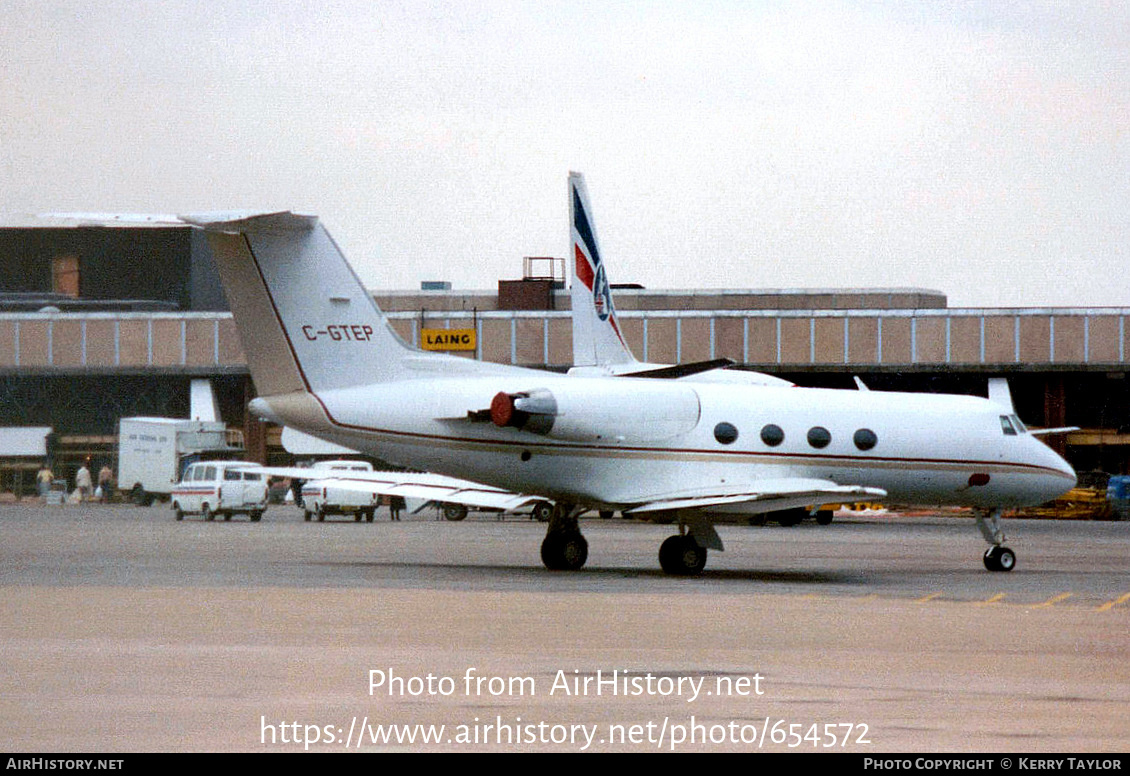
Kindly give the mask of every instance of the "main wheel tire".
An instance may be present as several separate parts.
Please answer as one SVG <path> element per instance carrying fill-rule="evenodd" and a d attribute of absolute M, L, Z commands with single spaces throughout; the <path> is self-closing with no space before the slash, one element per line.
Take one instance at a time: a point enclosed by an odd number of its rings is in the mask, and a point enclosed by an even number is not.
<path fill-rule="evenodd" d="M 373 523 L 375 516 L 375 509 L 371 508 L 365 511 L 365 518 L 366 522 Z"/>
<path fill-rule="evenodd" d="M 446 503 L 443 507 L 443 514 L 446 520 L 451 521 L 461 521 L 467 517 L 468 509 L 466 505 L 462 504 Z"/>
<path fill-rule="evenodd" d="M 541 501 L 534 505 L 532 512 L 532 517 L 539 522 L 546 523 L 552 518 L 553 506 L 550 502 Z"/>
<path fill-rule="evenodd" d="M 310 522 L 312 518 L 312 513 L 308 510 L 304 510 L 304 519 L 306 522 Z"/>
<path fill-rule="evenodd" d="M 184 511 L 180 508 L 179 503 L 174 503 L 174 513 L 176 521 L 183 521 L 184 517 Z"/>
<path fill-rule="evenodd" d="M 232 514 L 229 510 L 229 512 L 224 512 L 223 515 L 223 519 L 225 522 L 229 522 L 232 518 Z"/>
<path fill-rule="evenodd" d="M 705 566 L 707 558 L 707 549 L 701 546 L 690 536 L 674 535 L 664 541 L 659 550 L 659 557 L 661 568 L 667 573 L 680 576 L 692 576 L 701 573 Z"/>
<path fill-rule="evenodd" d="M 824 526 L 831 524 L 833 522 L 834 514 L 832 510 L 822 510 L 818 511 L 815 519 L 818 524 Z"/>
<path fill-rule="evenodd" d="M 315 509 L 315 515 L 318 522 L 324 522 L 325 518 L 325 511 L 320 503 Z"/>
<path fill-rule="evenodd" d="M 611 519 L 615 514 L 614 510 L 599 510 L 598 514 L 600 519 Z"/>
<path fill-rule="evenodd" d="M 543 562 L 547 569 L 553 570 L 574 571 L 583 567 L 587 559 L 588 548 L 587 541 L 579 532 L 555 532 L 547 535 L 541 546 L 541 555 Z"/>
<path fill-rule="evenodd" d="M 250 513 L 250 522 L 260 522 L 263 515 L 263 511 L 259 510 L 255 510 Z"/>
<path fill-rule="evenodd" d="M 793 508 L 795 509 L 783 510 L 775 514 L 774 516 L 779 525 L 783 527 L 792 527 L 797 525 L 804 519 L 806 512 L 803 508 Z"/>
<path fill-rule="evenodd" d="M 208 504 L 203 504 L 201 512 L 202 516 L 205 521 L 214 521 L 214 514 Z"/>

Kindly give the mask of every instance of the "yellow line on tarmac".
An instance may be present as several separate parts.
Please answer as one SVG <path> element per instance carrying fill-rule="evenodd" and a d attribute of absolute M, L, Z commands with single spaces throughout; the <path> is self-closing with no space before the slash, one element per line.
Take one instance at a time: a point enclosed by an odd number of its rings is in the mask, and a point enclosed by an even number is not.
<path fill-rule="evenodd" d="M 918 599 L 917 598 L 917 602 L 922 603 L 928 602 L 943 595 L 942 591 L 938 591 L 927 595 Z"/>
<path fill-rule="evenodd" d="M 998 593 L 993 596 L 985 601 L 977 602 L 977 605 L 987 605 L 997 603 L 1001 601 L 1005 598 L 1006 593 Z"/>
<path fill-rule="evenodd" d="M 1125 593 L 1117 599 L 1106 603 L 1098 607 L 1097 611 L 1106 611 L 1130 600 L 1130 593 Z"/>
<path fill-rule="evenodd" d="M 1046 601 L 1035 606 L 1034 608 L 1040 608 L 1049 607 L 1072 596 L 1071 592 L 1059 594 Z"/>

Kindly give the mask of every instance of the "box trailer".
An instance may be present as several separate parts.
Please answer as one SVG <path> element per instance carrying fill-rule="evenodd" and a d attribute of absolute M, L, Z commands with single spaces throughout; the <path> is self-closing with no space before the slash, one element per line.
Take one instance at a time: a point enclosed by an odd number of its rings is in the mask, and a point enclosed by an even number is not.
<path fill-rule="evenodd" d="M 197 460 L 238 458 L 243 450 L 222 422 L 144 417 L 120 419 L 119 427 L 118 485 L 120 490 L 127 493 L 136 504 L 149 505 L 156 499 L 167 500 L 188 466 Z"/>

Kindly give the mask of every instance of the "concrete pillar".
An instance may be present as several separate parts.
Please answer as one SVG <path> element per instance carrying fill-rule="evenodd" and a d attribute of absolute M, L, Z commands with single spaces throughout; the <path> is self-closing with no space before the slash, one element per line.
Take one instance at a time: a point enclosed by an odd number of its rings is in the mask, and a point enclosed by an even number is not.
<path fill-rule="evenodd" d="M 250 413 L 247 408 L 248 404 L 256 396 L 251 379 L 247 378 L 244 382 L 244 435 L 245 459 L 265 465 L 267 461 L 266 440 L 266 424 Z"/>
<path fill-rule="evenodd" d="M 1066 407 L 1065 384 L 1062 376 L 1053 374 L 1048 376 L 1045 381 L 1044 400 L 1044 427 L 1061 427 L 1066 426 Z M 1043 438 L 1045 442 L 1054 450 L 1062 456 L 1066 450 L 1066 435 L 1058 434 Z"/>

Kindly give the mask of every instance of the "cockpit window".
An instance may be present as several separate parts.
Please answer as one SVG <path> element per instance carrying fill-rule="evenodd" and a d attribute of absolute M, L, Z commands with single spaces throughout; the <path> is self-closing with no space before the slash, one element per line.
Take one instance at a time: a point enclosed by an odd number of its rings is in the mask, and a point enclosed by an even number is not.
<path fill-rule="evenodd" d="M 1000 416 L 1000 420 L 1002 431 L 1005 435 L 1013 436 L 1017 435 L 1017 431 L 1012 422 L 1009 416 L 1003 415 Z"/>

